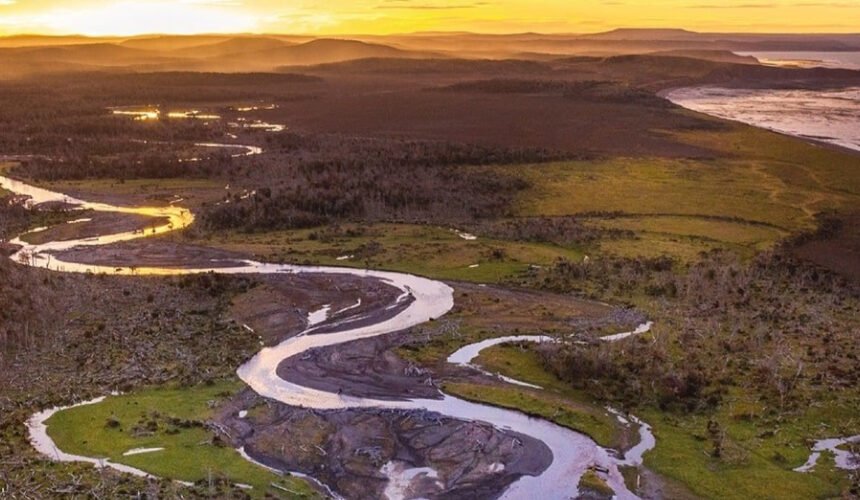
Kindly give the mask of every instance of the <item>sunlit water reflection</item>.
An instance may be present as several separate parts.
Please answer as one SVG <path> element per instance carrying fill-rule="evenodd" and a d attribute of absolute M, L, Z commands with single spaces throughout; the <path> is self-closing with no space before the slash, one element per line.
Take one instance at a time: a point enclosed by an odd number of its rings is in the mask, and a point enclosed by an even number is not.
<path fill-rule="evenodd" d="M 0 187 L 32 198 L 31 203 L 58 202 L 93 211 L 143 215 L 165 219 L 169 222 L 144 232 L 134 231 L 77 240 L 31 244 L 17 238 L 14 242 L 22 247 L 12 258 L 22 264 L 64 272 L 127 275 L 174 275 L 213 272 L 225 274 L 260 274 L 305 273 L 358 276 L 382 281 L 401 290 L 399 313 L 373 324 L 350 328 L 334 333 L 314 334 L 311 330 L 291 338 L 274 347 L 265 348 L 237 370 L 239 377 L 260 395 L 289 405 L 328 410 L 355 408 L 375 408 L 409 410 L 425 410 L 464 420 L 482 421 L 538 439 L 548 446 L 554 456 L 551 465 L 539 477 L 524 476 L 510 486 L 502 497 L 515 499 L 537 494 L 549 498 L 575 496 L 580 478 L 593 465 L 605 471 L 605 480 L 619 498 L 636 498 L 627 488 L 619 469 L 621 460 L 586 436 L 546 421 L 517 412 L 475 403 L 444 395 L 437 399 L 382 400 L 341 395 L 295 384 L 278 376 L 277 367 L 286 359 L 317 348 L 336 345 L 404 330 L 442 316 L 453 307 L 453 290 L 446 284 L 425 278 L 401 273 L 330 267 L 298 266 L 247 261 L 234 267 L 211 269 L 200 268 L 118 267 L 83 264 L 63 261 L 53 253 L 81 246 L 100 246 L 178 230 L 191 224 L 195 218 L 189 210 L 171 205 L 160 207 L 122 207 L 84 201 L 0 176 Z M 36 416 L 31 421 L 30 431 L 33 441 L 42 452 L 53 446 L 43 419 Z M 74 460 L 82 458 L 57 452 L 56 458 Z"/>
<path fill-rule="evenodd" d="M 860 151 L 860 88 L 851 88 L 839 90 L 784 90 L 762 89 L 731 89 L 716 87 L 681 88 L 665 94 L 669 100 L 679 105 L 692 110 L 721 118 L 732 120 L 790 135 L 825 142 Z"/>

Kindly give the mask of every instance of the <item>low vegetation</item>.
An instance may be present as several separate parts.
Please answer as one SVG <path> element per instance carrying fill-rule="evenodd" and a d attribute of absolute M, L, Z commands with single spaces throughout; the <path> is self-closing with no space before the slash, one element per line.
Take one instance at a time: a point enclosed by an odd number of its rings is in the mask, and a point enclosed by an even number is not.
<path fill-rule="evenodd" d="M 858 291 L 855 285 L 839 277 L 796 261 L 782 253 L 763 254 L 748 265 L 723 252 L 715 252 L 680 271 L 670 259 L 596 259 L 586 263 L 561 262 L 543 272 L 536 272 L 533 278 L 538 286 L 558 291 L 579 291 L 636 303 L 657 321 L 662 335 L 655 335 L 656 342 L 641 341 L 620 347 L 612 345 L 583 349 L 571 344 L 554 366 L 571 382 L 600 385 L 599 380 L 616 381 L 602 389 L 605 398 L 630 394 L 629 402 L 651 400 L 664 408 L 678 405 L 691 411 L 718 405 L 725 386 L 740 385 L 755 391 L 777 409 L 805 407 L 818 391 L 847 390 L 856 384 L 853 359 L 860 355 L 853 346 L 853 319 L 858 311 Z"/>
<path fill-rule="evenodd" d="M 402 224 L 347 224 L 301 230 L 246 233 L 237 231 L 221 232 L 200 231 L 178 237 L 185 241 L 251 254 L 265 261 L 304 264 L 318 264 L 394 270 L 435 277 L 475 282 L 499 282 L 511 279 L 535 265 L 550 265 L 558 258 L 581 260 L 583 253 L 578 246 L 560 246 L 549 243 L 487 239 L 452 229 L 426 225 Z"/>
<path fill-rule="evenodd" d="M 232 377 L 236 367 L 259 348 L 257 339 L 225 316 L 230 297 L 254 284 L 246 280 L 206 275 L 165 280 L 136 277 L 132 279 L 61 275 L 22 268 L 0 259 L 0 295 L 4 302 L 2 326 L 16 335 L 5 337 L 0 345 L 0 383 L 5 388 L 0 403 L 0 460 L 4 465 L 0 484 L 5 492 L 16 496 L 86 494 L 102 494 L 109 497 L 136 495 L 207 497 L 244 497 L 247 493 L 233 484 L 241 478 L 262 488 L 269 477 L 238 457 L 233 450 L 214 447 L 209 450 L 211 474 L 192 471 L 197 455 L 174 456 L 171 467 L 185 464 L 181 477 L 166 474 L 167 478 L 203 479 L 198 486 L 186 488 L 166 480 L 144 480 L 111 472 L 99 473 L 86 464 L 55 464 L 30 448 L 24 423 L 36 411 L 104 395 L 116 390 L 127 392 L 145 386 L 169 385 L 175 389 L 111 400 L 114 405 L 136 400 L 134 417 L 113 408 L 106 410 L 128 420 L 128 441 L 118 440 L 116 434 L 101 443 L 134 444 L 133 427 L 141 417 L 140 404 L 161 412 L 158 423 L 162 438 L 187 445 L 213 439 L 215 434 L 195 424 L 177 434 L 166 432 L 176 418 L 200 421 L 211 410 L 207 403 L 236 389 L 236 384 L 218 382 Z M 52 421 L 51 432 L 56 438 L 92 433 L 86 443 L 70 443 L 70 447 L 99 445 L 99 433 L 114 429 L 106 416 L 94 427 L 90 416 L 84 416 L 85 429 L 62 420 L 76 416 L 61 414 Z M 128 451 L 99 449 L 97 454 L 109 456 Z M 168 472 L 158 460 L 152 472 Z M 87 411 L 102 411 L 98 404 Z M 301 485 L 292 482 L 291 488 L 300 489 Z M 232 479 L 225 482 L 221 473 Z"/>
<path fill-rule="evenodd" d="M 557 94 L 569 99 L 586 100 L 592 102 L 617 102 L 664 108 L 671 108 L 670 104 L 653 93 L 621 82 L 588 80 L 579 81 L 539 80 L 511 79 L 493 79 L 458 83 L 442 89 L 451 92 L 471 92 L 509 94 Z"/>
<path fill-rule="evenodd" d="M 58 446 L 66 452 L 92 457 L 103 457 L 113 462 L 132 466 L 157 476 L 199 484 L 201 489 L 214 497 L 228 493 L 225 485 L 235 484 L 252 486 L 247 492 L 253 499 L 286 493 L 295 498 L 314 498 L 318 495 L 303 481 L 280 476 L 248 461 L 224 442 L 212 419 L 219 403 L 241 389 L 242 383 L 232 380 L 188 387 L 148 389 L 109 398 L 103 403 L 80 407 L 59 413 L 47 421 L 49 434 Z M 156 450 L 136 454 L 134 450 Z"/>

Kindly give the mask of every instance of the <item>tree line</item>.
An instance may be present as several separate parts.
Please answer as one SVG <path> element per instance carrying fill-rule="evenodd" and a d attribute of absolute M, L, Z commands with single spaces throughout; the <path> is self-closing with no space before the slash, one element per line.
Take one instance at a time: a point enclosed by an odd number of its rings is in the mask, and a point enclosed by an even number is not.
<path fill-rule="evenodd" d="M 539 149 L 509 149 L 425 141 L 359 138 L 333 135 L 315 136 L 280 134 L 269 139 L 267 154 L 236 165 L 232 177 L 246 188 L 245 192 L 235 192 L 219 202 L 205 207 L 201 216 L 203 227 L 214 230 L 236 228 L 251 231 L 311 227 L 332 222 L 363 220 L 368 221 L 461 222 L 490 217 L 502 217 L 510 215 L 513 198 L 529 185 L 518 176 L 493 169 L 487 165 L 542 162 L 566 157 L 561 154 Z"/>

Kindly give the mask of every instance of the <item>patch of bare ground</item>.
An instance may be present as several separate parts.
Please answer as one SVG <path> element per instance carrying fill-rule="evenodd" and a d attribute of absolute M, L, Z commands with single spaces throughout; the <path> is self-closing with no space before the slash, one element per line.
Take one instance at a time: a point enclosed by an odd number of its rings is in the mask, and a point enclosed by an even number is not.
<path fill-rule="evenodd" d="M 257 460 L 275 468 L 309 473 L 329 484 L 348 498 L 380 498 L 389 480 L 379 469 L 390 462 L 404 463 L 407 468 L 430 467 L 439 475 L 433 480 L 413 484 L 412 494 L 418 497 L 449 498 L 494 498 L 522 474 L 538 474 L 551 463 L 552 457 L 545 445 L 526 436 L 497 429 L 485 423 L 459 421 L 430 412 L 368 410 L 316 411 L 275 404 L 247 391 L 232 406 L 223 408 L 220 420 L 231 432 L 237 445 L 241 445 Z M 249 411 L 245 418 L 238 418 L 239 411 Z"/>
<path fill-rule="evenodd" d="M 397 289 L 378 280 L 360 278 L 349 275 L 319 275 L 302 273 L 293 275 L 273 275 L 260 278 L 263 284 L 234 299 L 231 308 L 232 316 L 252 328 L 266 345 L 273 345 L 308 329 L 308 313 L 328 307 L 328 321 L 311 330 L 308 334 L 322 334 L 382 321 L 398 313 L 399 309 L 389 307 L 401 292 Z M 346 348 L 342 345 L 314 350 L 299 358 L 287 358 L 278 368 L 278 375 L 298 384 L 332 392 L 342 392 L 363 397 L 395 398 L 400 397 L 436 397 L 438 392 L 433 385 L 423 385 L 427 377 L 410 371 L 410 365 L 390 351 L 400 336 L 384 336 L 349 343 Z"/>
<path fill-rule="evenodd" d="M 158 268 L 193 268 L 200 269 L 233 267 L 241 265 L 246 256 L 239 254 L 202 246 L 186 245 L 159 239 L 146 239 L 94 247 L 79 247 L 55 253 L 56 257 L 64 261 L 84 264 L 111 267 Z"/>
<path fill-rule="evenodd" d="M 426 412 L 369 410 L 315 411 L 281 405 L 246 391 L 221 410 L 218 419 L 228 430 L 235 446 L 243 446 L 253 458 L 274 468 L 304 472 L 322 480 L 348 498 L 379 497 L 388 480 L 379 470 L 389 462 L 401 463 L 405 468 L 430 467 L 439 475 L 432 481 L 415 481 L 413 495 L 437 498 L 493 498 L 522 474 L 538 474 L 551 460 L 543 443 L 477 422 L 465 422 Z M 561 330 L 588 322 L 592 325 L 604 320 L 612 324 L 634 322 L 634 318 L 621 319 L 614 307 L 547 293 L 456 283 L 456 307 L 450 320 L 462 325 L 462 333 L 451 338 L 452 329 L 448 318 L 396 334 L 354 341 L 344 345 L 315 349 L 302 356 L 285 359 L 277 369 L 281 377 L 301 385 L 351 396 L 391 399 L 442 397 L 436 385 L 441 378 L 498 384 L 477 372 L 447 368 L 441 363 L 425 367 L 402 357 L 402 345 L 423 343 L 434 336 L 445 345 L 443 352 L 472 338 L 472 331 L 486 329 L 481 335 L 504 335 L 518 328 Z M 252 326 L 270 344 L 305 329 L 307 309 L 294 308 L 296 294 L 315 307 L 331 303 L 331 326 L 321 325 L 321 331 L 335 331 L 346 326 L 344 316 L 338 317 L 338 309 L 362 298 L 361 305 L 343 315 L 361 318 L 374 317 L 393 301 L 395 289 L 372 282 L 353 283 L 338 279 L 336 288 L 317 279 L 314 292 L 300 291 L 292 277 L 278 276 L 263 278 L 264 284 L 233 300 L 233 315 Z"/>
<path fill-rule="evenodd" d="M 442 398 L 434 383 L 433 374 L 403 359 L 394 352 L 394 348 L 403 343 L 403 336 L 386 336 L 358 341 L 336 347 L 313 350 L 300 358 L 290 358 L 283 361 L 277 370 L 280 377 L 300 385 L 330 392 L 337 392 L 352 396 L 381 399 Z"/>
<path fill-rule="evenodd" d="M 860 282 L 860 212 L 831 216 L 826 216 L 821 222 L 820 229 L 815 233 L 806 237 L 802 237 L 791 250 L 795 256 L 848 278 L 855 282 Z"/>
<path fill-rule="evenodd" d="M 355 326 L 355 321 L 369 318 L 375 321 L 379 319 L 380 311 L 395 301 L 400 291 L 377 280 L 360 278 L 349 274 L 337 275 L 324 275 L 308 273 L 260 276 L 262 285 L 233 299 L 230 315 L 255 330 L 266 345 L 274 345 L 308 328 L 308 313 L 329 307 L 328 319 L 336 323 L 349 319 L 349 326 Z M 332 329 L 326 325 L 322 325 L 313 333 L 322 333 Z"/>

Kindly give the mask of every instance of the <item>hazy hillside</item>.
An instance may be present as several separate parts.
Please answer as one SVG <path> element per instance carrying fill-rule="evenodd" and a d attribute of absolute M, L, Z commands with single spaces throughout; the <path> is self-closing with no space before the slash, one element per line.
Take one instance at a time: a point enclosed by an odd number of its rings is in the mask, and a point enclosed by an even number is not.
<path fill-rule="evenodd" d="M 297 44 L 275 38 L 263 37 L 159 37 L 123 41 L 119 43 L 101 43 L 4 48 L 0 48 L 0 79 L 34 74 L 92 70 L 102 68 L 122 68 L 135 71 L 185 71 L 232 72 L 272 71 L 281 66 L 306 66 L 370 58 L 387 58 L 416 59 L 446 56 L 429 52 L 404 50 L 387 45 L 352 40 L 330 39 L 319 39 Z"/>
<path fill-rule="evenodd" d="M 196 58 L 207 58 L 270 50 L 283 47 L 288 45 L 288 43 L 274 38 L 255 38 L 234 38 L 204 45 L 198 45 L 174 50 L 170 53 L 177 56 Z"/>
<path fill-rule="evenodd" d="M 160 53 L 136 49 L 108 43 L 58 46 L 4 48 L 0 49 L 0 79 L 34 74 L 92 70 L 102 68 L 121 68 L 152 64 L 164 64 L 175 60 Z"/>
<path fill-rule="evenodd" d="M 0 78 L 5 79 L 37 74 L 106 69 L 132 71 L 264 72 L 284 67 L 321 65 L 365 59 L 514 59 L 549 62 L 564 57 L 603 57 L 646 54 L 726 63 L 755 64 L 755 59 L 738 56 L 734 52 L 780 50 L 839 51 L 860 49 L 860 35 L 777 35 L 696 33 L 684 30 L 639 30 L 621 29 L 603 33 L 584 35 L 550 35 L 531 33 L 507 35 L 493 35 L 466 33 L 422 33 L 388 36 L 359 36 L 341 39 L 280 35 L 233 35 L 145 36 L 125 38 L 107 38 L 28 36 L 0 38 Z M 421 71 L 437 71 L 434 63 Z M 670 64 L 666 60 L 654 64 Z"/>
<path fill-rule="evenodd" d="M 589 34 L 543 34 L 531 33 L 504 35 L 494 35 L 467 33 L 423 33 L 385 37 L 360 37 L 360 39 L 382 43 L 396 43 L 402 47 L 417 50 L 452 51 L 473 57 L 509 57 L 514 54 L 597 55 L 611 55 L 683 50 L 708 51 L 776 51 L 809 50 L 829 51 L 860 50 L 860 35 L 844 34 L 804 34 L 800 35 L 701 33 L 677 29 L 619 29 L 603 33 Z"/>
<path fill-rule="evenodd" d="M 597 40 L 613 40 L 617 41 L 622 40 L 641 41 L 668 40 L 677 41 L 675 40 L 688 41 L 701 39 L 702 35 L 694 32 L 682 29 L 631 29 L 621 28 L 606 32 L 586 35 L 581 36 L 580 39 Z"/>
<path fill-rule="evenodd" d="M 755 57 L 749 56 L 742 56 L 729 51 L 690 50 L 675 50 L 671 51 L 656 52 L 649 55 L 657 56 L 680 57 L 691 58 L 717 62 L 723 62 L 741 64 L 758 64 L 759 62 Z"/>
<path fill-rule="evenodd" d="M 198 47 L 219 43 L 229 40 L 234 37 L 231 35 L 204 35 L 182 36 L 153 36 L 139 37 L 126 40 L 118 40 L 123 46 L 147 50 L 164 51 L 180 50 L 185 48 Z"/>
<path fill-rule="evenodd" d="M 166 57 L 156 52 L 135 49 L 108 43 L 37 48 L 27 48 L 5 49 L 1 54 L 29 61 L 60 61 L 72 63 L 112 66 L 124 66 L 134 64 L 142 64 L 163 61 Z"/>
<path fill-rule="evenodd" d="M 31 47 L 84 44 L 84 45 L 102 42 L 115 42 L 119 40 L 108 38 L 102 38 L 78 36 L 59 36 L 37 35 L 13 35 L 15 36 L 0 37 L 0 48 Z"/>
<path fill-rule="evenodd" d="M 319 39 L 304 44 L 248 54 L 249 57 L 263 57 L 268 61 L 275 62 L 281 65 L 310 65 L 321 64 L 368 58 L 428 58 L 434 54 L 413 52 L 379 44 L 375 44 L 350 40 L 328 39 Z"/>

